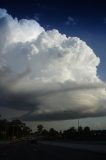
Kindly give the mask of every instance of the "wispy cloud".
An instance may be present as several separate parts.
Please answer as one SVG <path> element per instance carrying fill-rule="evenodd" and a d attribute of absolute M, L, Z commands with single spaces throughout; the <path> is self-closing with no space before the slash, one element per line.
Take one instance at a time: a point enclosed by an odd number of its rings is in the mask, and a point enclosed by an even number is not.
<path fill-rule="evenodd" d="M 76 24 L 76 20 L 72 17 L 71 16 L 67 17 L 67 19 L 65 23 L 67 24 L 65 25 L 71 25 L 69 24 L 75 25 Z"/>
<path fill-rule="evenodd" d="M 106 16 L 103 21 L 104 21 L 104 24 L 106 24 Z"/>
<path fill-rule="evenodd" d="M 41 20 L 40 19 L 40 14 L 39 13 L 35 13 L 34 15 L 34 19 L 37 21 Z"/>

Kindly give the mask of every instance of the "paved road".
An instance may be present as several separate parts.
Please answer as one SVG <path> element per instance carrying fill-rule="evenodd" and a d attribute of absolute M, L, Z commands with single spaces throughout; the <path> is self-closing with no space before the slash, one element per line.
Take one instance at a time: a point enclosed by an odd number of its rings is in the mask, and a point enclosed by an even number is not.
<path fill-rule="evenodd" d="M 80 143 L 82 142 L 78 143 L 74 142 L 73 144 L 73 142 L 69 143 L 62 142 L 58 142 L 44 141 L 45 142 L 41 142 L 41 144 L 46 144 L 60 147 L 64 147 L 67 148 L 80 150 L 85 151 L 95 152 L 102 153 L 106 154 L 106 144 L 102 143 L 104 144 L 102 144 L 98 143 L 100 144 L 92 143 L 94 144 L 90 143 L 92 144 L 86 143 Z"/>
<path fill-rule="evenodd" d="M 106 154 L 87 151 L 82 150 L 63 147 L 45 144 L 37 144 L 39 145 L 34 144 L 29 141 L 24 141 L 22 142 L 14 143 L 5 145 L 1 145 L 0 148 L 0 160 L 85 160 L 106 160 Z"/>

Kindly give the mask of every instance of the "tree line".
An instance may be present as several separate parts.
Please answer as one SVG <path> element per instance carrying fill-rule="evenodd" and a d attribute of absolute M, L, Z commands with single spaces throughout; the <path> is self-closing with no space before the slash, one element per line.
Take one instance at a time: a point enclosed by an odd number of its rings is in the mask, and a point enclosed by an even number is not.
<path fill-rule="evenodd" d="M 106 140 L 106 130 L 91 130 L 89 126 L 84 126 L 86 127 L 79 126 L 77 129 L 74 127 L 73 126 L 66 130 L 62 131 L 58 131 L 53 128 L 48 129 L 50 130 L 45 129 L 43 125 L 41 124 L 37 125 L 37 130 L 34 132 L 32 132 L 32 131 L 26 124 L 21 121 L 17 119 L 10 121 L 9 121 L 6 119 L 0 119 L 0 139 L 10 139 L 14 137 L 19 138 L 32 136 L 37 138 L 51 140 Z"/>
<path fill-rule="evenodd" d="M 62 131 L 58 131 L 53 128 L 51 128 L 48 130 L 44 128 L 42 124 L 41 124 L 37 126 L 37 130 L 34 134 L 37 136 L 39 136 L 43 138 L 41 139 L 54 140 L 83 140 L 81 141 L 86 140 L 92 140 L 90 141 L 95 140 L 97 141 L 102 140 L 106 140 L 106 130 L 91 130 L 89 126 L 84 126 L 86 127 L 79 126 L 77 129 L 74 127 L 73 126 L 66 130 Z"/>
<path fill-rule="evenodd" d="M 10 139 L 14 137 L 19 138 L 31 135 L 32 131 L 27 125 L 26 127 L 26 124 L 22 122 L 21 121 L 16 119 L 16 120 L 9 121 L 6 119 L 0 119 L 0 139 Z"/>

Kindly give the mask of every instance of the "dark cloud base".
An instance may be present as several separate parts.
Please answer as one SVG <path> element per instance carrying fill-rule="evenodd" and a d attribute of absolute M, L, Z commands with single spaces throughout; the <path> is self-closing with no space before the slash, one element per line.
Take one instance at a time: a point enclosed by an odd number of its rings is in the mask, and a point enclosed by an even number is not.
<path fill-rule="evenodd" d="M 21 120 L 26 121 L 59 121 L 64 120 L 77 119 L 84 118 L 99 117 L 106 116 L 106 109 L 99 111 L 101 110 L 97 110 L 94 112 L 90 112 L 82 113 L 84 112 L 80 109 L 81 110 L 77 110 L 75 111 L 71 110 L 56 112 L 48 113 L 38 114 L 34 114 L 31 112 L 24 115 L 20 117 Z"/>

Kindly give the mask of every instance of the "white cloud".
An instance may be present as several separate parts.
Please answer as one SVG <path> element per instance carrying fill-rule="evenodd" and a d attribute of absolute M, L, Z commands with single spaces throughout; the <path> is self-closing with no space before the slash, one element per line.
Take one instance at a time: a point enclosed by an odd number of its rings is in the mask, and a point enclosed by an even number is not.
<path fill-rule="evenodd" d="M 67 119 L 81 117 L 98 116 L 106 114 L 106 106 L 105 108 L 106 98 L 105 84 L 100 80 L 97 74 L 97 68 L 100 62 L 100 58 L 96 56 L 92 49 L 85 42 L 81 40 L 77 37 L 68 37 L 64 34 L 60 34 L 58 30 L 51 30 L 45 31 L 45 29 L 38 24 L 35 20 L 18 20 L 17 18 L 13 18 L 11 15 L 7 14 L 6 10 L 1 9 L 0 12 L 0 71 L 1 78 L 0 83 L 1 94 L 0 98 L 1 102 L 0 104 L 1 108 L 4 107 L 8 107 L 19 110 L 24 110 L 28 112 L 28 113 L 22 117 L 29 120 L 35 119 L 39 120 L 40 119 L 46 120 Z"/>

